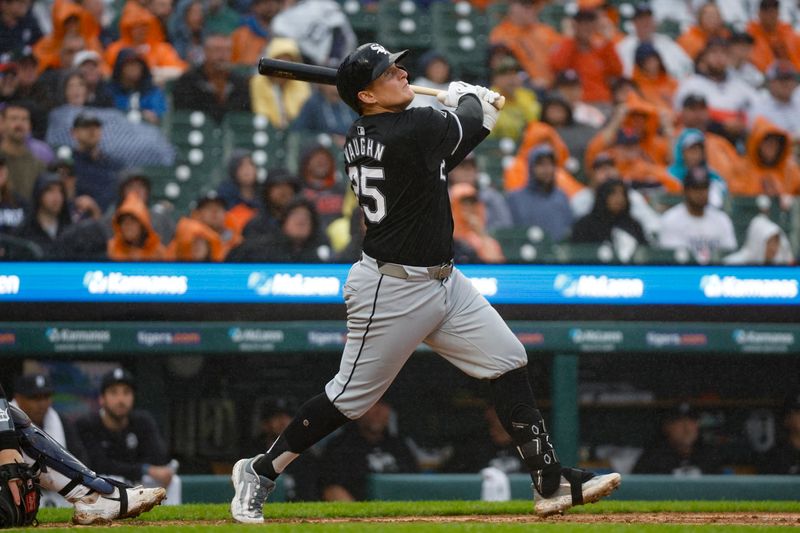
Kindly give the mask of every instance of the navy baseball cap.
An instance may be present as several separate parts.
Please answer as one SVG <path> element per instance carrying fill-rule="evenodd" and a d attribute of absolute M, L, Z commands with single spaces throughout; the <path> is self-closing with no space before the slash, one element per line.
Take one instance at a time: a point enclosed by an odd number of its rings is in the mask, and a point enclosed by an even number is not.
<path fill-rule="evenodd" d="M 52 395 L 54 391 L 52 383 L 48 375 L 42 374 L 29 374 L 16 377 L 14 389 L 15 393 L 27 397 Z"/>
<path fill-rule="evenodd" d="M 127 385 L 134 389 L 135 389 L 135 379 L 131 373 L 123 368 L 119 367 L 107 373 L 102 377 L 100 387 L 100 393 L 102 394 L 111 386 L 122 383 Z"/>
<path fill-rule="evenodd" d="M 381 45 L 377 43 L 367 43 L 360 46 L 343 60 L 337 70 L 336 83 L 337 91 L 344 102 L 358 113 L 361 113 L 357 95 L 382 74 L 392 65 L 403 58 L 408 52 L 408 50 L 392 53 L 387 50 Z"/>
<path fill-rule="evenodd" d="M 699 414 L 695 408 L 691 403 L 685 401 L 678 404 L 667 411 L 665 418 L 667 421 L 676 420 L 684 418 L 695 419 L 699 419 Z"/>

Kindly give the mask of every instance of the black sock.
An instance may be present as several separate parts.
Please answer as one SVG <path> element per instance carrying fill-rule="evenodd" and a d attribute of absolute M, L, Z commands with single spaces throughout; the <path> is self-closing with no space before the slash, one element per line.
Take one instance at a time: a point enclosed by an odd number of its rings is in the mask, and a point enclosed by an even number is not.
<path fill-rule="evenodd" d="M 309 400 L 301 406 L 291 422 L 264 456 L 255 461 L 253 466 L 257 473 L 273 480 L 277 478 L 279 474 L 274 470 L 273 461 L 282 454 L 286 452 L 300 454 L 323 438 L 349 421 L 330 401 L 324 392 Z"/>
<path fill-rule="evenodd" d="M 561 475 L 561 467 L 552 445 L 541 414 L 537 408 L 528 377 L 527 368 L 523 367 L 509 372 L 490 382 L 496 412 L 501 423 L 514 441 L 523 460 L 527 466 L 537 491 L 545 497 L 552 495 L 559 487 Z"/>

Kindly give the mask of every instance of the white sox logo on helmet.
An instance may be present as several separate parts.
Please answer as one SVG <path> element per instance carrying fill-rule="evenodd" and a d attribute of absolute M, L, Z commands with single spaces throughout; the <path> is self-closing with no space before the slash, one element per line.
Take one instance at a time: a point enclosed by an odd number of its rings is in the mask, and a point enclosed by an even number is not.
<path fill-rule="evenodd" d="M 370 49 L 379 53 L 385 54 L 386 55 L 390 55 L 390 51 L 389 53 L 382 45 L 376 43 L 371 45 L 370 44 Z"/>

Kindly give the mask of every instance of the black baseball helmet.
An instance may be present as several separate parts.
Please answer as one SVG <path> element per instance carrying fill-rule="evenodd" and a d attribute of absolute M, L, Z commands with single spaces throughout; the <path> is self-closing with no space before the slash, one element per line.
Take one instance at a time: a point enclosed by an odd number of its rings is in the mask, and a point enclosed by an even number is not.
<path fill-rule="evenodd" d="M 338 92 L 343 101 L 358 113 L 361 113 L 357 95 L 382 74 L 392 65 L 403 58 L 408 53 L 408 49 L 400 52 L 391 53 L 378 43 L 367 43 L 360 46 L 343 60 L 337 70 L 336 83 Z"/>

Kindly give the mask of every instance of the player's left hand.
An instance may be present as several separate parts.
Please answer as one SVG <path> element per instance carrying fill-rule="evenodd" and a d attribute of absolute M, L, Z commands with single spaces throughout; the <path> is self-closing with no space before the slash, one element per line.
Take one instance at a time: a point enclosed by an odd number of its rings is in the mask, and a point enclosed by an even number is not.
<path fill-rule="evenodd" d="M 456 108 L 461 97 L 467 94 L 474 94 L 480 98 L 478 91 L 479 87 L 459 81 L 455 81 L 450 83 L 446 92 L 440 92 L 437 96 L 437 98 L 443 105 Z"/>

